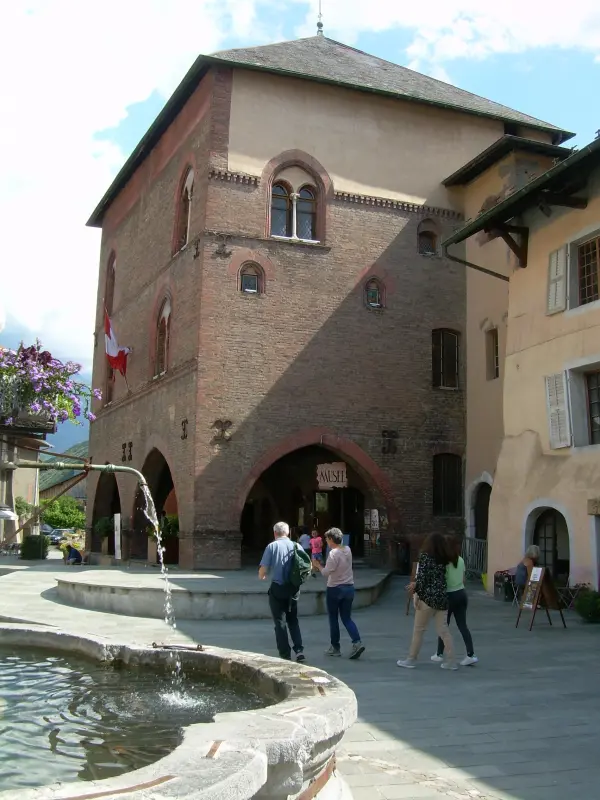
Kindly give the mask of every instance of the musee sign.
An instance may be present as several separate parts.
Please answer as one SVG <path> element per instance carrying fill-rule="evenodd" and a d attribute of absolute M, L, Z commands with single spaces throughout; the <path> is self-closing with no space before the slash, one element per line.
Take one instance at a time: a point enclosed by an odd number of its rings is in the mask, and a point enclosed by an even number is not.
<path fill-rule="evenodd" d="M 347 488 L 347 468 L 345 463 L 341 462 L 336 463 L 317 465 L 317 482 L 319 490 L 327 490 L 335 488 Z"/>

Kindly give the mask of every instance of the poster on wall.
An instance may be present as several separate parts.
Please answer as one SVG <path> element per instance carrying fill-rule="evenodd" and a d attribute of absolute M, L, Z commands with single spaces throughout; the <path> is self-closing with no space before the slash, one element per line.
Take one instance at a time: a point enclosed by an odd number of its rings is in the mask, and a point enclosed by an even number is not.
<path fill-rule="evenodd" d="M 371 510 L 371 519 L 370 526 L 372 531 L 379 531 L 379 512 L 377 508 Z"/>
<path fill-rule="evenodd" d="M 366 531 L 370 530 L 371 526 L 371 510 L 369 509 L 365 509 L 364 512 L 364 525 L 365 531 Z"/>
<path fill-rule="evenodd" d="M 388 530 L 388 516 L 386 510 L 379 510 L 379 526 L 381 530 Z"/>
<path fill-rule="evenodd" d="M 115 560 L 121 560 L 121 513 L 114 514 L 114 528 Z"/>

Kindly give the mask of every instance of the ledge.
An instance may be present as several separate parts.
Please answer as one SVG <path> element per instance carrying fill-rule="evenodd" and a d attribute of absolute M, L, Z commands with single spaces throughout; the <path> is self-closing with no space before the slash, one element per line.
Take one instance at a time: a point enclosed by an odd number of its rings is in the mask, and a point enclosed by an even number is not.
<path fill-rule="evenodd" d="M 217 715 L 214 723 L 189 725 L 185 730 L 183 742 L 172 753 L 149 766 L 107 780 L 58 784 L 26 790 L 20 789 L 0 792 L 0 800 L 79 800 L 117 795 L 126 800 L 147 797 L 153 800 L 249 800 L 257 796 L 283 800 L 295 798 L 315 780 L 326 787 L 310 797 L 350 798 L 351 794 L 339 776 L 329 776 L 336 748 L 346 731 L 357 719 L 356 696 L 346 685 L 319 669 L 260 655 L 206 646 L 203 651 L 179 651 L 185 671 L 224 676 L 251 688 L 273 705 L 257 710 Z M 118 662 L 126 666 L 163 670 L 168 668 L 169 653 L 163 650 L 108 643 L 100 638 L 77 636 L 32 626 L 2 624 L 0 634 L 4 645 L 42 648 L 75 654 L 107 663 Z"/>

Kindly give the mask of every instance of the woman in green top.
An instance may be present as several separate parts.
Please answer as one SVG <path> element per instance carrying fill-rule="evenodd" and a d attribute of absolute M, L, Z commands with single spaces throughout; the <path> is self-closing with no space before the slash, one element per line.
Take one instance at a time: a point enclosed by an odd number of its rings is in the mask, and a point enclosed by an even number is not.
<path fill-rule="evenodd" d="M 466 618 L 468 603 L 468 597 L 464 586 L 465 566 L 464 561 L 459 553 L 458 542 L 456 540 L 448 543 L 452 559 L 446 568 L 446 586 L 448 601 L 447 621 L 449 625 L 452 616 L 454 615 L 457 625 L 465 644 L 467 655 L 460 663 L 463 667 L 477 663 L 478 659 L 474 653 L 472 637 L 468 627 Z M 431 657 L 431 661 L 440 662 L 444 661 L 444 642 L 438 637 L 437 653 Z"/>

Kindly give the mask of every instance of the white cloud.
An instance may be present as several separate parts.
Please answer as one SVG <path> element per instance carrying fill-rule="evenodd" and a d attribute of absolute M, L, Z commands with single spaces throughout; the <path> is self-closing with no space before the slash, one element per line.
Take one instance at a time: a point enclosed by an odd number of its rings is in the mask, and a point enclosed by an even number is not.
<path fill-rule="evenodd" d="M 116 126 L 126 115 L 126 107 L 149 97 L 155 89 L 167 98 L 200 52 L 210 52 L 221 46 L 227 33 L 241 33 L 253 27 L 255 0 L 107 0 L 97 7 L 77 0 L 27 0 L 2 6 L 0 22 L 4 34 L 0 57 L 0 74 L 4 77 L 0 108 L 0 219 L 2 250 L 0 304 L 6 312 L 56 352 L 89 363 L 95 307 L 100 232 L 85 228 L 86 220 L 124 160 L 125 155 L 116 145 L 93 138 L 97 132 Z"/>
<path fill-rule="evenodd" d="M 127 106 L 146 99 L 157 89 L 166 99 L 198 54 L 231 45 L 227 37 L 239 37 L 247 45 L 278 39 L 284 20 L 305 19 L 297 33 L 315 35 L 318 0 L 288 0 L 282 4 L 269 0 L 114 0 L 93 6 L 80 0 L 25 0 L 3 3 L 0 22 L 4 35 L 0 58 L 3 87 L 0 109 L 0 218 L 2 253 L 0 306 L 58 353 L 89 362 L 95 306 L 99 232 L 85 228 L 85 221 L 126 157 L 115 144 L 95 138 L 95 134 L 117 125 L 125 118 Z M 486 7 L 480 0 L 430 0 L 426 3 L 407 4 L 392 0 L 324 0 L 325 34 L 352 44 L 359 33 L 398 30 L 412 38 L 407 54 L 398 49 L 397 58 L 447 81 L 446 66 L 458 57 L 483 58 L 494 53 L 512 53 L 547 46 L 583 49 L 600 59 L 600 6 L 596 0 L 573 0 L 562 13 L 550 13 L 542 0 L 506 0 L 500 5 Z"/>
<path fill-rule="evenodd" d="M 542 47 L 572 48 L 587 51 L 595 57 L 600 56 L 600 4 L 595 0 L 574 0 L 559 12 L 541 0 L 506 0 L 502 3 L 488 4 L 478 0 L 430 0 L 420 3 L 401 3 L 396 0 L 326 0 L 323 4 L 326 35 L 352 43 L 361 32 L 379 32 L 392 29 L 403 30 L 413 37 L 407 53 L 411 61 L 423 69 L 460 57 L 482 58 L 499 53 L 515 53 Z M 310 35 L 315 29 L 319 0 L 292 0 L 310 8 L 300 29 L 302 35 Z"/>

